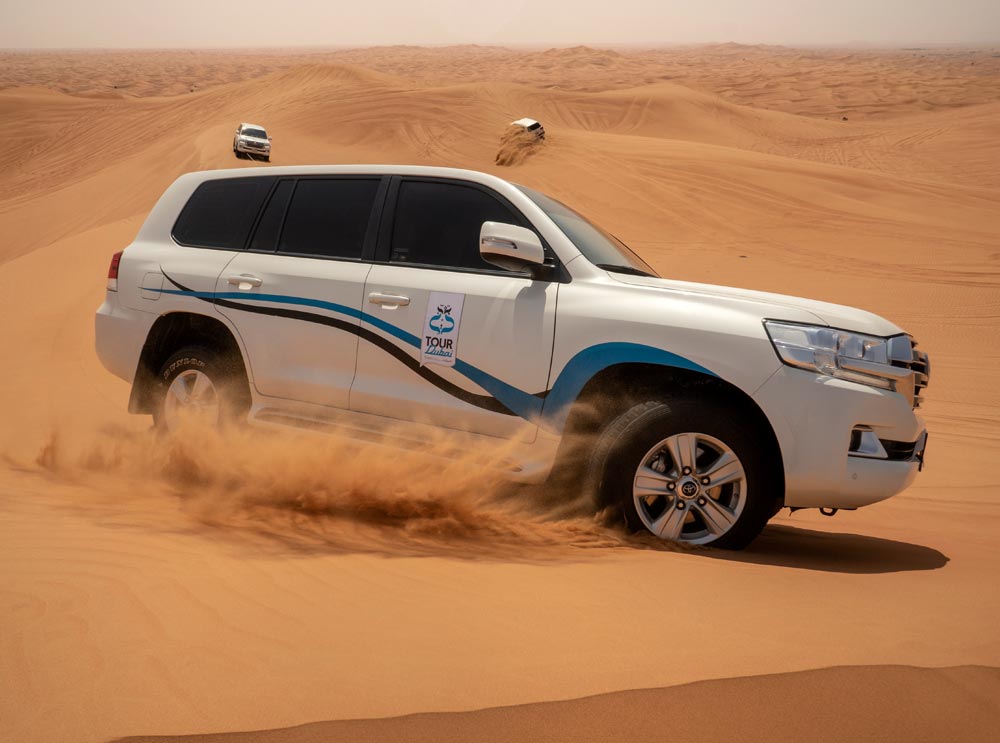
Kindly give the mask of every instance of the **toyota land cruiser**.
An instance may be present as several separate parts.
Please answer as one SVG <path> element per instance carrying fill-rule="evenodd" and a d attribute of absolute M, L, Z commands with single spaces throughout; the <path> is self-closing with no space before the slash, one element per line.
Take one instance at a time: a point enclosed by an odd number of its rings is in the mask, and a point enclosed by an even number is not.
<path fill-rule="evenodd" d="M 238 157 L 242 154 L 255 155 L 266 161 L 270 161 L 271 147 L 271 138 L 263 127 L 248 123 L 241 123 L 235 134 L 233 144 L 233 151 Z"/>
<path fill-rule="evenodd" d="M 618 240 L 567 206 L 541 193 L 480 172 L 413 166 L 308 166 L 191 173 L 178 178 L 156 204 L 133 243 L 112 258 L 106 298 L 96 314 L 96 349 L 105 367 L 131 384 L 130 412 L 152 415 L 157 426 L 172 430 L 181 415 L 308 427 L 333 427 L 363 439 L 388 428 L 400 441 L 425 439 L 429 430 L 447 431 L 461 443 L 510 441 L 515 456 L 502 465 L 513 478 L 540 483 L 553 471 L 576 473 L 602 506 L 619 511 L 628 525 L 674 541 L 738 549 L 748 544 L 780 508 L 854 509 L 890 497 L 909 486 L 921 466 L 927 432 L 915 410 L 929 378 L 928 359 L 908 334 L 885 319 L 858 309 L 780 295 L 665 279 Z"/>

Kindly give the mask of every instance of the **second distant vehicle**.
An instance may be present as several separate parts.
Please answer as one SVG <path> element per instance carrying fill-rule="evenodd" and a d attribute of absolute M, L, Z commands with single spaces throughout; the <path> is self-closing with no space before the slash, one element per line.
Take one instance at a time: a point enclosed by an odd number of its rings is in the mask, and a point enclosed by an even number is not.
<path fill-rule="evenodd" d="M 528 132 L 533 134 L 539 139 L 545 139 L 545 131 L 540 122 L 530 118 L 523 118 L 518 120 L 511 122 L 511 126 L 520 127 Z"/>
<path fill-rule="evenodd" d="M 236 132 L 233 143 L 233 152 L 239 157 L 241 153 L 262 158 L 266 161 L 270 161 L 271 147 L 271 138 L 267 133 L 264 127 L 249 123 L 241 123 Z"/>

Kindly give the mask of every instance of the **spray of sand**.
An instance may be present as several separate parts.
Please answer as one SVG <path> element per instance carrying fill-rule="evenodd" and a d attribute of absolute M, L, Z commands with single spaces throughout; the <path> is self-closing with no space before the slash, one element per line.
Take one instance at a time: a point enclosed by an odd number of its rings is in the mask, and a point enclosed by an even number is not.
<path fill-rule="evenodd" d="M 495 163 L 502 166 L 514 166 L 520 164 L 543 147 L 546 141 L 520 126 L 511 125 L 504 132 L 501 137 L 499 149 L 495 157 Z"/>
<path fill-rule="evenodd" d="M 516 486 L 505 481 L 492 463 L 504 459 L 503 446 L 456 450 L 443 436 L 417 451 L 339 436 L 243 428 L 221 431 L 189 424 L 175 434 L 110 429 L 81 440 L 53 434 L 29 466 L 60 482 L 80 486 L 93 495 L 93 506 L 128 511 L 133 517 L 166 528 L 187 530 L 288 551 L 364 552 L 391 555 L 449 555 L 467 558 L 545 559 L 580 553 L 581 548 L 647 547 L 665 548 L 659 541 L 628 536 L 597 510 L 581 488 L 566 485 Z"/>

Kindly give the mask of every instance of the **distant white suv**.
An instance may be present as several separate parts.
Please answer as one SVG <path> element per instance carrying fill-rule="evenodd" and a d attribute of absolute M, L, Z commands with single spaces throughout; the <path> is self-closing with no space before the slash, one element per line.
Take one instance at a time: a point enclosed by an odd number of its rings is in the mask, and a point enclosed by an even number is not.
<path fill-rule="evenodd" d="M 522 118 L 512 122 L 510 126 L 522 128 L 527 132 L 534 134 L 539 139 L 545 139 L 545 131 L 541 123 L 536 120 L 529 118 Z"/>
<path fill-rule="evenodd" d="M 263 127 L 255 124 L 241 123 L 236 131 L 233 143 L 233 152 L 239 157 L 241 153 L 259 157 L 266 161 L 270 161 L 271 145 L 271 138 Z"/>
<path fill-rule="evenodd" d="M 496 466 L 523 481 L 540 482 L 556 471 L 592 491 L 601 505 L 619 510 L 629 525 L 675 541 L 739 549 L 749 543 L 780 507 L 851 509 L 888 498 L 910 485 L 922 463 L 927 432 L 914 410 L 928 381 L 928 359 L 901 329 L 869 312 L 805 299 L 663 279 L 618 240 L 553 198 L 483 173 L 430 167 L 314 166 L 204 172 L 182 175 L 161 197 L 132 245 L 112 259 L 107 295 L 96 316 L 96 350 L 107 369 L 132 384 L 130 412 L 152 414 L 157 425 L 171 430 L 185 410 L 217 422 L 228 419 L 335 430 L 366 440 L 381 431 L 405 446 L 427 440 L 430 431 L 447 432 L 463 446 L 495 441 L 504 454 Z"/>

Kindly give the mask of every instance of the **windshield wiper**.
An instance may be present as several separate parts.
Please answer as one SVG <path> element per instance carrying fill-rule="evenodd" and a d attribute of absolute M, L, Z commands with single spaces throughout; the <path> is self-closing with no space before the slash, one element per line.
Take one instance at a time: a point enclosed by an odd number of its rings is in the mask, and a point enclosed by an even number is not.
<path fill-rule="evenodd" d="M 615 264 L 596 264 L 597 267 L 609 271 L 647 277 L 658 278 L 656 275 L 635 267 Z"/>

